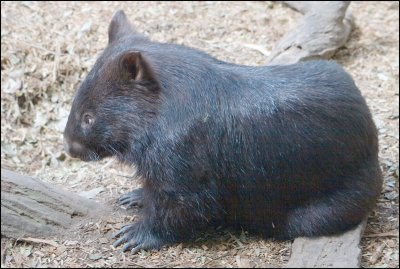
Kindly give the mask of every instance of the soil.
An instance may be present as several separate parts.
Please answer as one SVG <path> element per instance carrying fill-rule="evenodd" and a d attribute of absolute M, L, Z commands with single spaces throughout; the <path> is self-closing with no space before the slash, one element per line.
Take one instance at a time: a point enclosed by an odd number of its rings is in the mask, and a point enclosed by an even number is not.
<path fill-rule="evenodd" d="M 267 2 L 1 2 L 1 167 L 20 172 L 84 195 L 91 191 L 96 201 L 116 207 L 115 214 L 103 217 L 100 221 L 83 224 L 62 238 L 47 238 L 43 241 L 1 239 L 1 266 L 8 267 L 198 267 L 283 267 L 290 257 L 291 241 L 278 242 L 272 239 L 265 240 L 247 233 L 221 229 L 204 234 L 194 242 L 188 242 L 132 255 L 113 248 L 111 234 L 133 219 L 136 213 L 117 209 L 114 201 L 122 194 L 140 185 L 134 175 L 134 167 L 124 167 L 111 158 L 95 163 L 85 163 L 69 157 L 64 153 L 62 135 L 74 93 L 107 43 L 107 28 L 113 14 L 119 9 L 123 9 L 138 31 L 158 41 L 182 44 L 200 49 L 222 60 L 245 65 L 263 65 L 274 46 L 286 32 L 293 28 L 302 15 L 279 3 Z M 399 243 L 399 2 L 352 2 L 349 8 L 356 22 L 349 40 L 333 57 L 351 74 L 367 101 L 379 131 L 381 165 L 384 177 L 384 187 L 376 208 L 370 216 L 361 242 L 363 267 L 398 267 Z"/>

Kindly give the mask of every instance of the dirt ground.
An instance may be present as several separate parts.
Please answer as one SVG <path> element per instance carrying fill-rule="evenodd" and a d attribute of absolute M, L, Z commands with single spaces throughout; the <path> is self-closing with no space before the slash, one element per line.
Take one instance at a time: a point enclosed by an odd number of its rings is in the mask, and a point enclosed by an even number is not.
<path fill-rule="evenodd" d="M 295 25 L 301 15 L 282 4 L 269 2 L 45 2 L 1 2 L 1 167 L 17 171 L 60 186 L 74 192 L 97 190 L 96 201 L 114 206 L 115 199 L 138 184 L 133 178 L 134 169 L 120 166 L 113 158 L 96 163 L 86 163 L 67 157 L 63 150 L 62 134 L 70 108 L 73 94 L 92 66 L 97 56 L 107 44 L 107 28 L 114 12 L 122 8 L 139 31 L 158 41 L 179 43 L 201 49 L 222 60 L 249 65 L 263 65 L 278 40 Z M 361 243 L 363 267 L 398 267 L 399 239 L 399 2 L 352 2 L 350 8 L 355 18 L 355 25 L 349 41 L 334 57 L 353 76 L 372 112 L 379 131 L 381 165 L 384 177 L 384 187 L 376 209 L 371 215 Z M 242 267 L 248 265 L 255 267 L 283 267 L 290 256 L 291 241 L 279 242 L 222 229 L 213 234 L 206 234 L 194 242 L 165 247 L 158 251 L 143 251 L 134 256 L 112 248 L 110 235 L 130 220 L 122 214 L 115 214 L 98 223 L 89 223 L 80 229 L 80 235 L 72 233 L 67 238 L 48 238 L 53 244 L 41 244 L 1 239 L 1 267 L 118 267 L 123 266 L 150 267 Z"/>

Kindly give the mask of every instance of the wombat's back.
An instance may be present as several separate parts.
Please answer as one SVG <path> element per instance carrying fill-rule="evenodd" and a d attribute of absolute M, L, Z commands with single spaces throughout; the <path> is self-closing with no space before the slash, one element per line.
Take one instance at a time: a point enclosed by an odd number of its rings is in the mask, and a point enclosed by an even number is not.
<path fill-rule="evenodd" d="M 225 221 L 264 233 L 284 237 L 309 236 L 339 232 L 354 226 L 371 210 L 380 191 L 381 177 L 377 157 L 378 147 L 376 130 L 366 103 L 349 75 L 337 63 L 326 61 L 311 61 L 288 66 L 273 66 L 257 67 L 237 66 L 220 62 L 209 62 L 207 69 L 198 63 L 173 76 L 182 84 L 170 90 L 176 94 L 167 95 L 164 113 L 164 132 L 170 134 L 175 152 L 191 170 L 185 170 L 181 176 L 194 185 L 204 180 L 213 186 L 219 186 L 211 192 L 226 211 Z M 184 80 L 183 75 L 189 76 Z"/>

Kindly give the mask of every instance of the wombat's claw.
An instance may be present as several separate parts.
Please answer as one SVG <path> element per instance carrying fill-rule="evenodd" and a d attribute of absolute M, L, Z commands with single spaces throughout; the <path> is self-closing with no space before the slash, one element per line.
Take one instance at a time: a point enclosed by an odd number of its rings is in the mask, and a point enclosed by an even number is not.
<path fill-rule="evenodd" d="M 122 234 L 122 237 L 117 240 L 113 245 L 115 248 L 123 243 L 127 243 L 122 247 L 122 252 L 130 250 L 132 254 L 136 254 L 138 252 L 142 249 L 144 250 L 153 249 L 157 249 L 166 244 L 165 242 L 145 228 L 146 227 L 136 223 L 135 224 L 131 224 L 124 227 L 112 237 L 116 237 Z"/>
<path fill-rule="evenodd" d="M 130 249 L 131 249 L 131 253 L 133 254 L 137 253 L 140 249 L 140 246 L 136 241 L 132 240 L 127 243 L 126 243 L 122 249 L 123 253 L 124 252 Z M 135 252 L 133 251 L 136 250 Z"/>
<path fill-rule="evenodd" d="M 156 244 L 152 245 L 145 241 L 139 242 L 133 239 L 132 239 L 127 243 L 126 243 L 122 249 L 123 253 L 124 252 L 130 249 L 131 254 L 135 254 L 139 252 L 141 250 L 147 250 L 155 248 L 158 249 L 160 246 Z"/>
<path fill-rule="evenodd" d="M 126 242 L 127 238 L 123 237 L 121 237 L 121 238 L 117 240 L 117 241 L 113 243 L 113 247 L 116 247 L 122 244 L 122 243 Z"/>
<path fill-rule="evenodd" d="M 124 252 L 132 248 L 133 248 L 131 252 L 134 254 L 136 253 L 142 248 L 135 238 L 133 233 L 132 233 L 135 228 L 132 228 L 137 225 L 135 224 L 131 224 L 124 227 L 119 231 L 115 234 L 113 235 L 113 239 L 114 238 L 122 234 L 125 234 L 115 242 L 114 241 L 113 247 L 117 247 L 123 243 L 128 242 L 122 247 L 122 252 Z"/>
<path fill-rule="evenodd" d="M 137 245 L 136 240 L 133 239 L 132 232 L 131 234 L 128 230 L 134 225 L 129 225 L 122 228 L 116 235 L 115 233 L 115 237 L 121 234 L 125 234 L 115 242 L 114 241 L 113 247 L 116 247 L 122 244 L 122 243 L 129 242 L 125 244 L 122 250 L 124 252 L 133 247 Z"/>
<path fill-rule="evenodd" d="M 141 246 L 137 246 L 131 249 L 131 254 L 136 254 L 137 253 L 142 249 Z"/>
<path fill-rule="evenodd" d="M 132 227 L 135 225 L 133 224 L 129 224 L 131 225 L 127 225 L 125 226 L 116 233 L 112 235 L 112 238 L 115 238 L 124 233 Z M 118 242 L 119 240 L 118 241 L 114 243 L 114 244 Z M 121 244 L 120 242 L 117 246 L 120 244 Z"/>
<path fill-rule="evenodd" d="M 123 195 L 118 199 L 118 203 L 121 205 L 126 205 L 127 203 L 127 208 L 130 208 L 137 205 L 137 206 L 141 207 L 142 205 L 142 188 L 138 188 L 140 189 L 136 189 Z"/>

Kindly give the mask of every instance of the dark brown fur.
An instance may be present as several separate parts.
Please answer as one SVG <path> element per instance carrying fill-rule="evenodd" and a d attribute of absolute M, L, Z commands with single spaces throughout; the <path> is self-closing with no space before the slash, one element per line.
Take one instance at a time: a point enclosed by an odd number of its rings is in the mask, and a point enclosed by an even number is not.
<path fill-rule="evenodd" d="M 220 61 L 200 51 L 180 45 L 156 43 L 135 32 L 121 10 L 114 16 L 109 29 L 109 43 L 75 96 L 64 135 L 67 153 L 86 161 L 115 156 L 124 163 L 136 165 L 140 176 L 144 178 L 143 187 L 122 197 L 121 204 L 141 204 L 141 219 L 118 232 L 121 237 L 114 245 L 126 242 L 124 250 L 133 248 L 132 252 L 153 248 L 191 238 L 196 232 L 214 223 L 240 227 L 268 236 L 287 238 L 336 234 L 355 227 L 372 209 L 381 189 L 381 174 L 378 162 L 378 143 L 376 130 L 366 103 L 349 75 L 333 61 L 310 61 L 287 66 L 266 66 L 260 67 L 240 66 Z"/>

